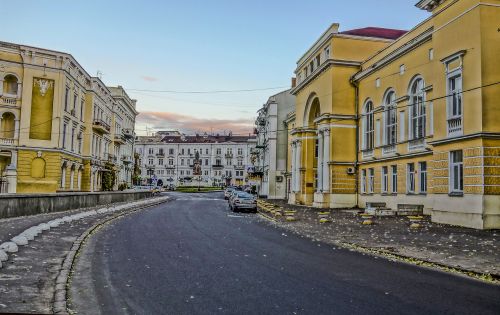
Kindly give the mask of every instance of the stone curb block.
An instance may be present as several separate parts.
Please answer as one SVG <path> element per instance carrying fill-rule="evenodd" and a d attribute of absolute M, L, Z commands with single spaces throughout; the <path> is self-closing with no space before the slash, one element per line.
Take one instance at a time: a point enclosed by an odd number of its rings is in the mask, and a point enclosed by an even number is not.
<path fill-rule="evenodd" d="M 0 250 L 0 263 L 4 261 L 8 260 L 8 256 L 7 254 L 4 250 Z"/>
<path fill-rule="evenodd" d="M 16 243 L 12 242 L 5 242 L 1 244 L 0 245 L 0 250 L 2 250 L 8 253 L 14 253 L 18 251 L 18 247 Z"/>

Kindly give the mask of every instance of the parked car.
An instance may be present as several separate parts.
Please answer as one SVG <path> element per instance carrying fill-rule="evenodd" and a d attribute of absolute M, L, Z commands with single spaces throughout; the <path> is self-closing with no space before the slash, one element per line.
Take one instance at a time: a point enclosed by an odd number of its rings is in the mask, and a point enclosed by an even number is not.
<path fill-rule="evenodd" d="M 245 192 L 239 191 L 234 194 L 230 200 L 229 205 L 233 212 L 237 212 L 241 210 L 247 210 L 253 212 L 257 212 L 257 203 L 256 198 L 252 195 Z"/>
<path fill-rule="evenodd" d="M 229 187 L 225 189 L 224 194 L 224 198 L 225 200 L 229 200 L 229 198 L 231 194 L 234 190 L 232 187 Z"/>

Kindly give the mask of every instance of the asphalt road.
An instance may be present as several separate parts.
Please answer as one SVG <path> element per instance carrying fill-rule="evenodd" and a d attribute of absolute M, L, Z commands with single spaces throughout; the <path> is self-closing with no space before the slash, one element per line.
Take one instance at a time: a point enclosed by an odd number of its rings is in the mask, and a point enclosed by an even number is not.
<path fill-rule="evenodd" d="M 78 262 L 71 289 L 71 308 L 83 314 L 397 314 L 500 314 L 500 287 L 458 276 L 374 257 L 312 241 L 304 237 L 289 234 L 254 214 L 232 214 L 220 193 L 198 194 L 170 193 L 174 200 L 151 209 L 125 217 L 102 229 L 91 238 Z"/>

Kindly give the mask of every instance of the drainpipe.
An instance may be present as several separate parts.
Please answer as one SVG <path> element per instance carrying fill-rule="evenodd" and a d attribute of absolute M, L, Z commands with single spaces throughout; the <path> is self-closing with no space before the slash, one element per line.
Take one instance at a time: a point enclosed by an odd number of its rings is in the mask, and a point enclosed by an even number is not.
<path fill-rule="evenodd" d="M 358 120 L 359 96 L 359 84 L 353 80 L 351 76 L 350 82 L 353 86 L 355 90 L 355 108 L 356 126 L 355 131 L 356 129 L 356 135 L 355 140 L 356 138 L 355 155 L 355 164 L 354 164 L 356 180 L 355 182 L 356 184 L 356 188 L 355 199 L 356 207 L 359 207 L 359 200 L 358 196 L 359 191 L 358 176 L 357 172 L 358 172 L 358 159 L 359 137 L 359 124 Z"/>

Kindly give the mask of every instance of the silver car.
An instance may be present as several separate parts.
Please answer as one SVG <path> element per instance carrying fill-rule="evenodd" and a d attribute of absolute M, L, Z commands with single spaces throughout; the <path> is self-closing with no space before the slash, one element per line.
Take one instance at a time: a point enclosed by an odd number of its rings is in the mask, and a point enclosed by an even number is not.
<path fill-rule="evenodd" d="M 251 194 L 241 191 L 237 191 L 233 193 L 234 194 L 230 197 L 229 204 L 230 208 L 233 212 L 237 212 L 241 210 L 247 210 L 253 212 L 257 212 L 257 202 L 255 197 Z"/>

